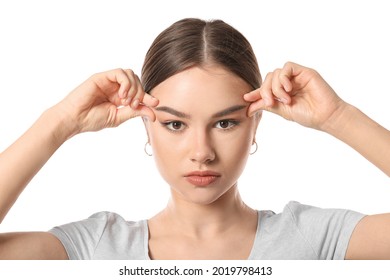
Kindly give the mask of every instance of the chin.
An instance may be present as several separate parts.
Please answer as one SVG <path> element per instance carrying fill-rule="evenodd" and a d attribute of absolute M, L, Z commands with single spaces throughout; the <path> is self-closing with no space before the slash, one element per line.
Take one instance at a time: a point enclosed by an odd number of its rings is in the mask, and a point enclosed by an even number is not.
<path fill-rule="evenodd" d="M 218 190 L 217 192 L 217 188 L 211 188 L 197 187 L 192 189 L 189 191 L 181 192 L 180 191 L 178 195 L 173 195 L 180 199 L 186 201 L 190 203 L 206 206 L 206 205 L 210 205 L 216 202 L 223 197 L 230 188 L 226 190 L 222 191 Z M 176 191 L 172 192 L 177 194 L 177 192 Z"/>

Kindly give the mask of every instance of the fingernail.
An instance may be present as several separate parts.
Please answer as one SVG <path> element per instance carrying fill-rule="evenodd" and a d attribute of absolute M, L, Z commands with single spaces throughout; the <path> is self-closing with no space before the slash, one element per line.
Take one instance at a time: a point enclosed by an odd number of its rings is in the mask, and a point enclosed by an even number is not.
<path fill-rule="evenodd" d="M 141 102 L 137 99 L 136 99 L 132 102 L 131 107 L 134 109 L 136 109 L 140 103 Z"/>
<path fill-rule="evenodd" d="M 263 110 L 259 110 L 252 112 L 247 116 L 250 118 L 256 115 L 257 113 L 262 111 Z"/>
<path fill-rule="evenodd" d="M 129 97 L 126 99 L 125 100 L 123 104 L 126 105 L 130 104 L 132 98 L 130 97 Z"/>
<path fill-rule="evenodd" d="M 267 107 L 272 105 L 272 101 L 271 100 L 267 98 L 268 99 L 264 99 L 264 105 Z"/>
<path fill-rule="evenodd" d="M 274 99 L 279 102 L 286 104 L 287 104 L 287 99 L 280 97 L 282 98 L 276 97 Z"/>

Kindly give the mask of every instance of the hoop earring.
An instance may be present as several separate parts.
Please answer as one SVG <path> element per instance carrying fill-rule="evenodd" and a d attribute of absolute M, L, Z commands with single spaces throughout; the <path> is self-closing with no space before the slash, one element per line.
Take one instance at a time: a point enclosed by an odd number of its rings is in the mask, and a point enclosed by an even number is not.
<path fill-rule="evenodd" d="M 258 149 L 258 145 L 256 141 L 254 141 L 252 145 L 252 146 L 255 145 L 255 150 L 252 152 L 250 152 L 250 155 L 252 155 L 256 153 Z"/>
<path fill-rule="evenodd" d="M 144 150 L 145 154 L 147 154 L 149 156 L 153 156 L 153 154 L 148 152 L 147 149 L 148 144 L 151 148 L 150 142 L 149 144 L 149 141 L 145 143 Z"/>

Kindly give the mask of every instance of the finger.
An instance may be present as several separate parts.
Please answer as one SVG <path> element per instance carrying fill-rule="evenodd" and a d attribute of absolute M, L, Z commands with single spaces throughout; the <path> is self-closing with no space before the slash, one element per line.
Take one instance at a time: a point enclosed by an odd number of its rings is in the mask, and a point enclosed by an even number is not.
<path fill-rule="evenodd" d="M 291 99 L 289 95 L 285 90 L 281 81 L 281 69 L 276 69 L 274 72 L 273 78 L 272 81 L 272 93 L 275 97 L 275 99 L 285 104 L 289 104 L 291 101 Z M 285 78 L 283 75 L 283 79 Z"/>
<path fill-rule="evenodd" d="M 290 76 L 282 71 L 280 74 L 279 79 L 280 77 L 280 82 L 283 88 L 286 93 L 291 93 L 292 89 L 293 89 Z"/>
<path fill-rule="evenodd" d="M 105 91 L 116 92 L 117 90 L 119 97 L 124 96 L 128 93 L 127 92 L 131 86 L 130 80 L 126 74 L 123 69 L 116 69 L 114 70 L 113 70 L 97 74 L 99 78 L 97 82 L 98 86 L 104 90 Z M 107 81 L 111 82 L 108 84 L 105 82 Z M 117 88 L 118 86 L 119 84 L 119 89 Z"/>
<path fill-rule="evenodd" d="M 130 69 L 123 70 L 127 76 L 130 83 L 130 86 L 127 92 L 121 97 L 122 99 L 122 105 L 126 106 L 130 104 L 135 96 L 136 96 L 138 90 L 137 79 L 136 74 L 135 76 L 134 72 Z"/>
<path fill-rule="evenodd" d="M 133 109 L 137 109 L 137 108 L 143 99 L 145 94 L 145 93 L 139 78 L 137 75 L 133 75 L 135 76 L 136 84 L 133 86 L 136 87 L 136 91 L 132 101 L 130 105 Z"/>
<path fill-rule="evenodd" d="M 260 99 L 261 99 L 260 90 L 261 89 L 256 89 L 243 95 L 244 100 L 248 102 L 254 102 Z"/>
<path fill-rule="evenodd" d="M 156 118 L 154 112 L 149 108 L 145 106 L 141 105 L 139 105 L 137 110 L 133 110 L 130 106 L 124 106 L 117 109 L 116 116 L 113 126 L 118 126 L 127 121 L 128 120 L 135 118 L 140 116 L 145 117 L 154 122 Z"/>
<path fill-rule="evenodd" d="M 264 99 L 260 99 L 250 104 L 247 111 L 247 115 L 248 117 L 252 117 L 254 115 L 258 112 L 259 112 L 267 107 L 265 103 Z"/>
<path fill-rule="evenodd" d="M 153 110 L 150 108 L 146 106 L 142 105 L 140 105 L 137 110 L 137 116 L 145 117 L 149 120 L 153 122 L 156 120 L 156 116 Z"/>
<path fill-rule="evenodd" d="M 159 100 L 153 96 L 149 94 L 145 94 L 143 97 L 142 101 L 141 99 L 142 104 L 143 104 L 150 107 L 155 107 L 159 104 Z"/>
<path fill-rule="evenodd" d="M 260 88 L 249 93 L 245 96 L 244 95 L 244 99 L 250 102 L 254 102 L 248 107 L 247 115 L 250 117 L 252 116 L 258 111 L 265 109 L 274 105 L 274 100 L 271 87 L 272 83 L 273 74 L 272 72 L 267 74 L 265 79 L 264 82 Z"/>
<path fill-rule="evenodd" d="M 274 103 L 274 96 L 272 90 L 272 82 L 274 77 L 274 73 L 272 72 L 271 72 L 267 74 L 263 84 L 262 85 L 259 90 L 260 95 L 263 100 L 264 98 L 264 102 L 265 106 L 272 106 Z"/>
<path fill-rule="evenodd" d="M 256 112 L 261 110 L 264 106 L 265 108 L 264 98 L 263 100 L 260 93 L 260 89 L 257 89 L 245 94 L 244 93 L 243 99 L 244 97 L 244 100 L 251 103 L 248 107 L 247 111 L 247 115 L 248 117 L 252 117 Z"/>
<path fill-rule="evenodd" d="M 287 92 L 291 92 L 293 88 L 291 80 L 296 76 L 296 69 L 298 65 L 294 63 L 290 62 L 287 62 L 282 69 L 280 75 L 281 82 L 285 91 Z"/>

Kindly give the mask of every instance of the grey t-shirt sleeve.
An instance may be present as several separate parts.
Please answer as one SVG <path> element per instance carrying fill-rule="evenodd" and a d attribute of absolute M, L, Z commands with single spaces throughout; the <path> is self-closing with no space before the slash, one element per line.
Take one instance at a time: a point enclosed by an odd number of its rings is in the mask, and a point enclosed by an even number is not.
<path fill-rule="evenodd" d="M 365 215 L 350 210 L 340 209 L 325 209 L 301 204 L 297 202 L 290 202 L 284 209 L 285 214 L 289 213 L 293 222 L 295 225 L 297 230 L 302 236 L 302 237 L 312 249 L 315 255 L 320 259 L 337 259 L 341 260 L 345 258 L 345 256 L 351 236 L 357 224 Z"/>
<path fill-rule="evenodd" d="M 144 260 L 149 259 L 148 250 L 148 234 L 147 221 L 143 220 L 135 222 L 126 220 L 118 214 L 111 212 L 99 212 L 84 220 L 67 224 L 53 228 L 49 232 L 55 235 L 62 243 L 68 255 L 69 259 L 105 260 L 110 259 L 139 259 Z"/>
<path fill-rule="evenodd" d="M 110 216 L 110 212 L 99 212 L 84 220 L 63 225 L 59 227 L 55 227 L 48 232 L 53 233 L 62 243 L 68 255 L 69 259 L 73 260 L 88 259 L 92 259 L 101 237 L 104 231 Z"/>

